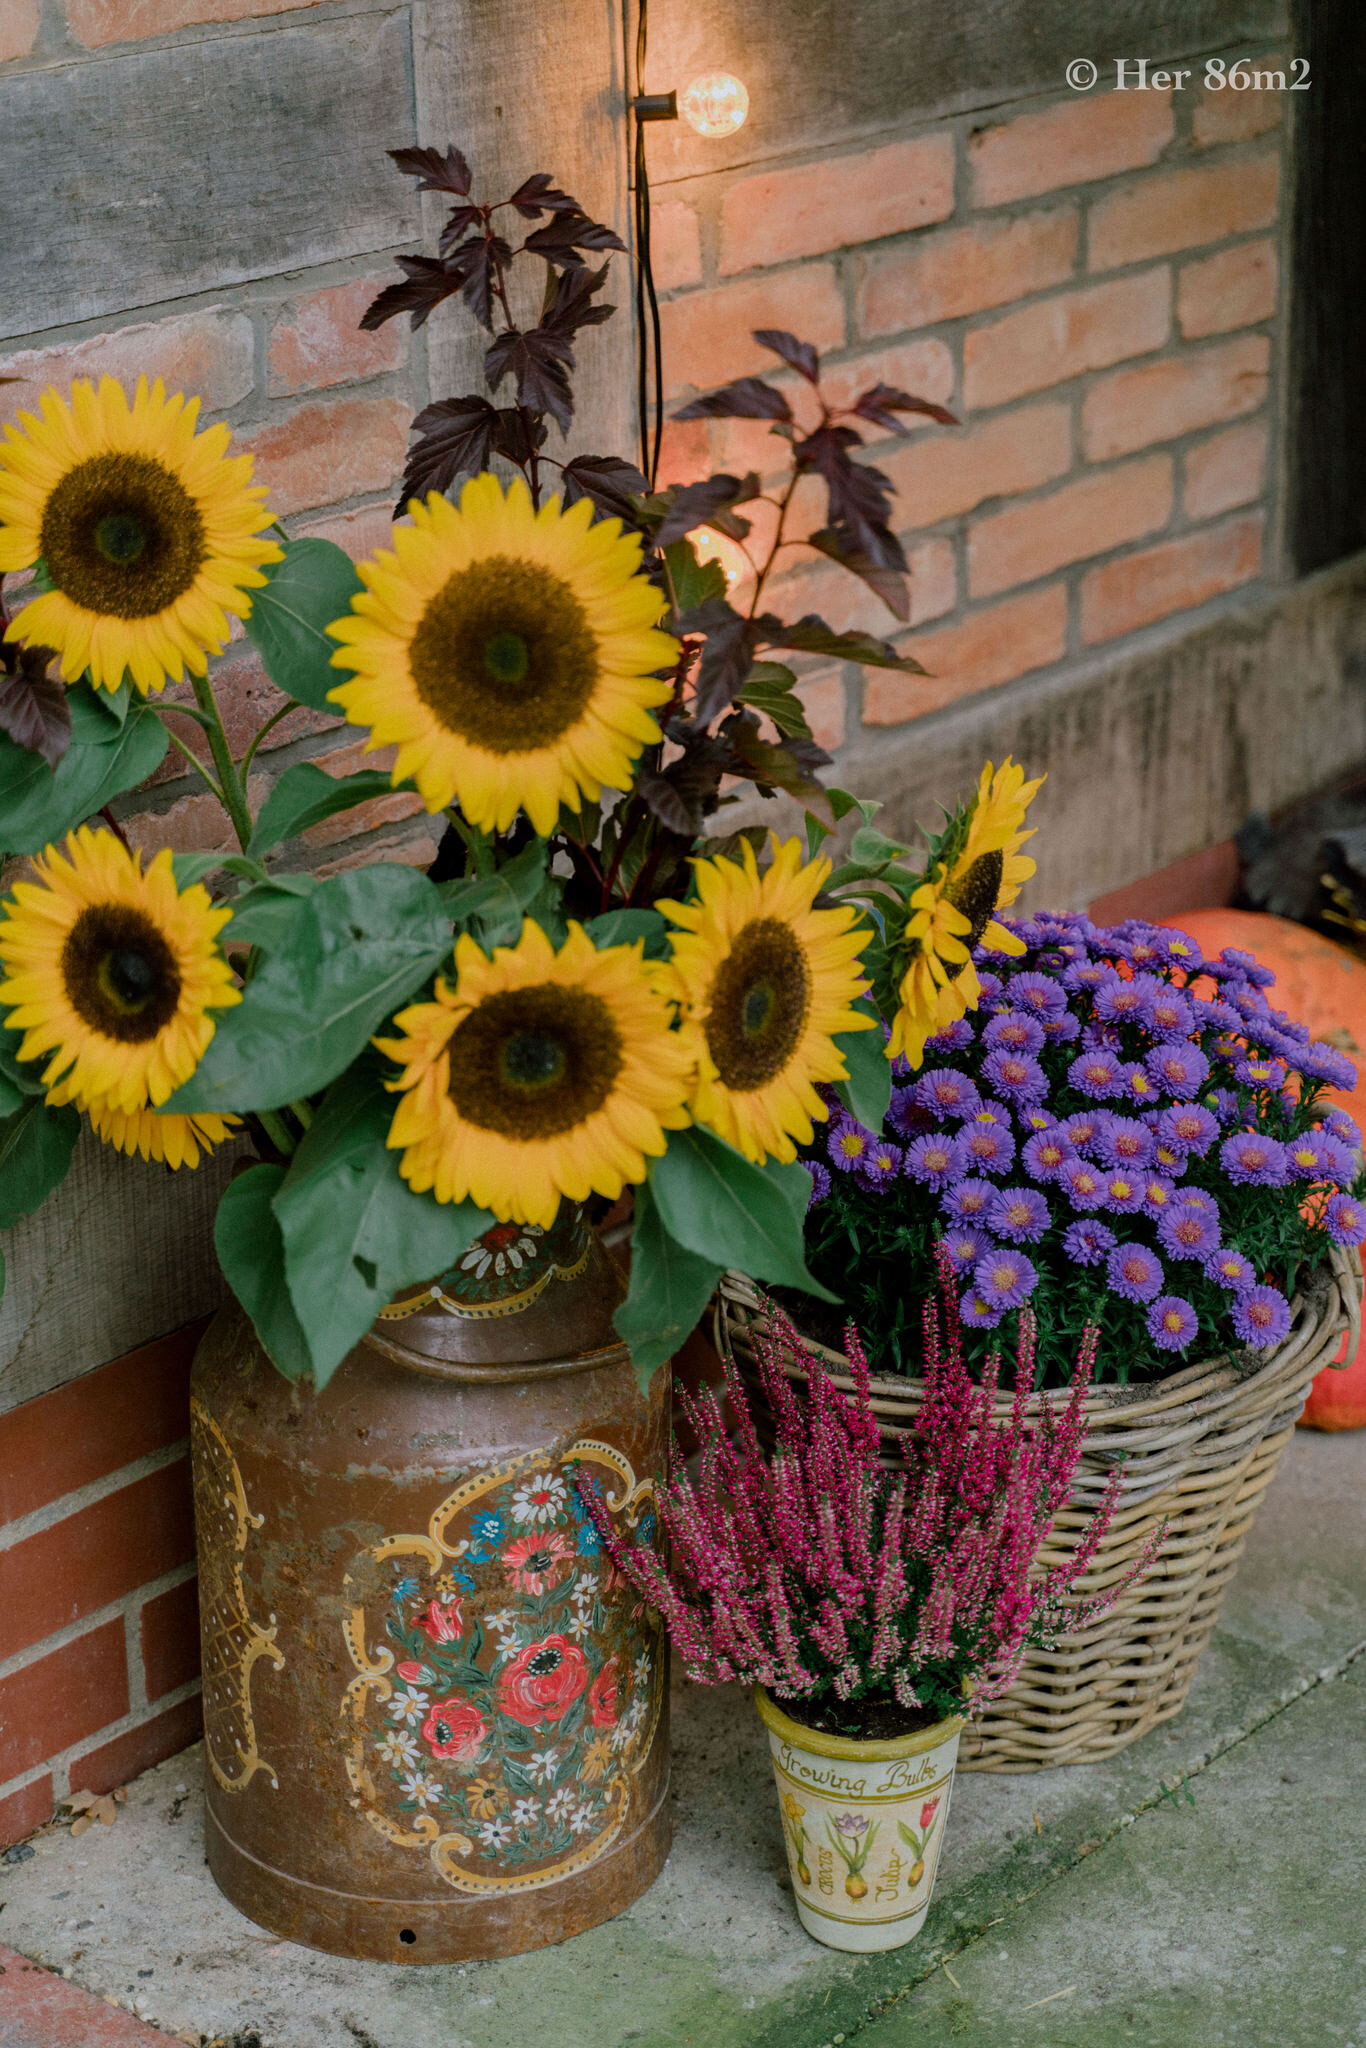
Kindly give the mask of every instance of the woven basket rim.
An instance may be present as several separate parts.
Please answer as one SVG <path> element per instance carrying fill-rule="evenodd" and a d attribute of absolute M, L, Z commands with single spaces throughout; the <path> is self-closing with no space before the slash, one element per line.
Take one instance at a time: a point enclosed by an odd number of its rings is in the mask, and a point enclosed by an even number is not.
<path fill-rule="evenodd" d="M 1088 1424 L 1109 1418 L 1129 1431 L 1150 1421 L 1170 1427 L 1183 1420 L 1196 1422 L 1204 1405 L 1221 1405 L 1220 1398 L 1239 1388 L 1261 1388 L 1295 1363 L 1332 1315 L 1344 1316 L 1350 1333 L 1359 1333 L 1363 1279 L 1361 1261 L 1349 1259 L 1344 1248 L 1332 1246 L 1327 1259 L 1311 1273 L 1309 1287 L 1298 1289 L 1291 1303 L 1292 1326 L 1288 1336 L 1249 1371 L 1223 1352 L 1156 1381 L 1089 1386 L 1083 1403 Z M 723 1321 L 727 1306 L 754 1313 L 763 1310 L 758 1284 L 740 1271 L 726 1271 L 718 1285 L 717 1320 L 718 1349 L 724 1350 Z M 918 1409 L 927 1383 L 920 1373 L 895 1377 L 869 1377 L 870 1397 L 880 1405 Z M 847 1356 L 799 1332 L 810 1351 L 829 1364 L 831 1381 L 844 1390 L 855 1390 Z M 1053 1405 L 1066 1389 L 1048 1389 L 1031 1393 L 1026 1404 L 1027 1414 L 1038 1414 L 1045 1403 Z M 998 1412 L 1011 1411 L 1014 1392 L 998 1392 L 993 1403 Z M 783 1367 L 789 1378 L 805 1378 L 804 1368 L 784 1358 Z M 1103 1440 L 1093 1432 L 1088 1442 L 1094 1451 L 1103 1447 Z M 1328 1281 L 1327 1287 L 1312 1284 L 1321 1275 Z"/>

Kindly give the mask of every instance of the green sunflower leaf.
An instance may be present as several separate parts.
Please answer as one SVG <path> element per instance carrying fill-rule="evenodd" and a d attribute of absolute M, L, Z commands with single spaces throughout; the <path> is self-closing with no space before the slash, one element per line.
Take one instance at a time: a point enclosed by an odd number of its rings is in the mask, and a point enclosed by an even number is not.
<path fill-rule="evenodd" d="M 443 1204 L 412 1191 L 399 1175 L 400 1153 L 385 1146 L 395 1102 L 382 1086 L 376 1068 L 366 1061 L 334 1083 L 273 1196 L 273 1208 L 283 1239 L 286 1277 L 296 1312 L 306 1334 L 320 1388 L 397 1291 L 443 1274 L 496 1219 L 473 1203 Z"/>
<path fill-rule="evenodd" d="M 391 792 L 394 786 L 388 773 L 377 770 L 362 771 L 340 778 L 306 761 L 288 768 L 271 790 L 260 810 L 247 850 L 248 858 L 259 858 L 285 840 L 336 814 Z"/>
<path fill-rule="evenodd" d="M 279 875 L 245 890 L 232 903 L 233 917 L 220 936 L 220 943 L 260 946 L 268 951 L 289 939 L 300 904 L 321 885 L 314 875 Z"/>
<path fill-rule="evenodd" d="M 761 1169 L 709 1130 L 697 1125 L 670 1135 L 666 1154 L 650 1163 L 648 1183 L 664 1227 L 677 1243 L 703 1259 L 740 1269 L 756 1279 L 792 1286 L 828 1301 L 838 1300 L 807 1271 L 803 1246 L 803 1215 L 812 1182 L 804 1167 L 771 1161 Z"/>
<path fill-rule="evenodd" d="M 397 864 L 377 864 L 324 880 L 289 912 L 282 905 L 275 914 L 272 942 L 237 1007 L 217 1013 L 215 1033 L 198 1068 L 164 1106 L 172 1111 L 241 1111 L 276 1108 L 320 1091 L 351 1065 L 386 1019 L 421 986 L 451 952 L 450 926 L 436 886 L 414 870 Z"/>
<path fill-rule="evenodd" d="M 841 1102 L 847 1111 L 868 1129 L 876 1133 L 880 1131 L 890 1103 L 891 1063 L 887 1058 L 881 1028 L 870 1031 L 844 1033 L 834 1038 L 834 1044 L 844 1057 L 848 1071 L 848 1079 L 835 1085 Z M 874 1005 L 865 997 L 856 1001 L 853 1007 L 880 1022 Z"/>
<path fill-rule="evenodd" d="M 29 1099 L 27 1092 L 22 1089 L 0 1069 L 0 1121 L 7 1120 L 22 1110 Z"/>
<path fill-rule="evenodd" d="M 24 1216 L 37 1209 L 67 1173 L 80 1128 L 80 1114 L 71 1106 L 52 1110 L 37 1096 L 25 1096 L 20 1107 L 0 1122 L 0 1228 L 8 1228 Z"/>
<path fill-rule="evenodd" d="M 284 1376 L 294 1381 L 313 1373 L 313 1361 L 303 1329 L 295 1313 L 285 1277 L 284 1241 L 271 1204 L 286 1171 L 278 1164 L 258 1164 L 232 1179 L 220 1200 L 214 1226 L 215 1248 L 224 1276 L 249 1317 L 269 1356 Z"/>
<path fill-rule="evenodd" d="M 44 1060 L 25 1062 L 20 1059 L 19 1050 L 24 1034 L 0 1022 L 0 1077 L 22 1097 L 45 1095 L 45 1089 L 41 1076 Z"/>
<path fill-rule="evenodd" d="M 200 883 L 210 874 L 223 867 L 223 854 L 216 852 L 193 852 L 189 853 L 172 853 L 172 868 L 177 890 L 183 892 Z"/>
<path fill-rule="evenodd" d="M 643 1392 L 656 1369 L 676 1353 L 697 1324 L 725 1266 L 682 1247 L 665 1228 L 647 1182 L 636 1187 L 629 1294 L 613 1316 L 617 1333 L 629 1347 Z"/>
<path fill-rule="evenodd" d="M 288 695 L 314 709 L 340 713 L 328 701 L 328 692 L 346 681 L 346 673 L 330 665 L 339 643 L 327 636 L 324 628 L 342 617 L 363 585 L 349 556 L 333 542 L 315 537 L 285 541 L 283 560 L 265 567 L 266 586 L 252 593 L 252 610 L 244 622 L 248 637 L 259 652 L 270 679 Z"/>
<path fill-rule="evenodd" d="M 0 852 L 30 854 L 59 839 L 121 793 L 145 781 L 160 764 L 169 743 L 162 721 L 144 703 L 132 707 L 121 727 L 82 707 L 77 691 L 72 690 L 73 741 L 54 772 L 37 756 L 0 735 Z M 92 730 L 100 736 L 92 743 Z"/>
<path fill-rule="evenodd" d="M 497 946 L 515 945 L 520 937 L 525 916 L 536 915 L 546 896 L 548 848 L 544 840 L 536 839 L 489 876 L 454 880 L 441 885 L 441 896 L 451 921 L 465 929 L 489 953 Z"/>
<path fill-rule="evenodd" d="M 644 941 L 644 957 L 648 959 L 666 959 L 669 953 L 669 927 L 662 914 L 653 909 L 621 908 L 604 913 L 592 919 L 584 928 L 598 950 Z"/>

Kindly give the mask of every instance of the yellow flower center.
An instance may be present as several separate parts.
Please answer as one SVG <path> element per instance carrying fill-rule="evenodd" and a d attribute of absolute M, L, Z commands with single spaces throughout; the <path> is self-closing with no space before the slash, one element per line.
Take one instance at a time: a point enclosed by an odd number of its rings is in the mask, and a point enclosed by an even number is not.
<path fill-rule="evenodd" d="M 717 970 L 710 990 L 711 1002 L 703 1025 L 709 1051 L 723 1085 L 740 1093 L 763 1087 L 783 1071 L 801 1040 L 811 1003 L 811 970 L 803 947 L 790 927 L 778 919 L 756 919 L 742 928 Z"/>
<path fill-rule="evenodd" d="M 94 905 L 82 910 L 65 941 L 59 969 L 69 1002 L 85 1024 L 107 1036 L 128 1044 L 152 1040 L 175 1014 L 181 991 L 181 978 L 173 952 L 150 918 L 135 908 L 115 905 Z"/>
<path fill-rule="evenodd" d="M 590 992 L 552 982 L 491 994 L 457 1026 L 450 1043 L 450 1097 L 463 1121 L 522 1142 L 544 1139 L 575 1128 L 604 1105 L 619 1074 L 623 1058 L 621 1038 L 608 1005 Z"/>
<path fill-rule="evenodd" d="M 192 585 L 207 555 L 203 518 L 195 502 L 178 478 L 159 461 L 137 453 L 106 453 L 78 463 L 59 481 L 46 502 L 40 529 L 40 549 L 52 584 L 74 603 L 92 612 L 129 619 L 151 616 L 164 611 Z"/>
<path fill-rule="evenodd" d="M 490 556 L 452 574 L 428 603 L 412 639 L 409 656 L 414 685 L 424 704 L 446 730 L 488 751 L 503 754 L 539 750 L 552 744 L 577 723 L 592 697 L 599 675 L 597 640 L 580 600 L 562 579 L 536 564 L 504 556 Z"/>

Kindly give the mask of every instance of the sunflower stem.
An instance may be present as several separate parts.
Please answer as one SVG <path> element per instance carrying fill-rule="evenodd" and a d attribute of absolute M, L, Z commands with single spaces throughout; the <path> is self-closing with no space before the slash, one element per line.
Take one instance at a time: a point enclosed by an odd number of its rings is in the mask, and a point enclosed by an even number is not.
<path fill-rule="evenodd" d="M 310 1104 L 305 1101 L 291 1101 L 288 1106 L 291 1113 L 300 1124 L 305 1132 L 310 1128 L 314 1119 L 314 1112 Z"/>
<path fill-rule="evenodd" d="M 257 1110 L 253 1115 L 277 1151 L 285 1158 L 290 1157 L 296 1149 L 296 1141 L 287 1124 L 277 1112 L 269 1110 Z"/>
<path fill-rule="evenodd" d="M 224 794 L 217 781 L 208 771 L 195 753 L 171 728 L 166 726 L 167 737 L 199 775 L 225 810 L 227 806 Z"/>
<path fill-rule="evenodd" d="M 238 772 L 244 787 L 257 751 L 265 737 L 271 729 L 292 712 L 302 707 L 295 700 L 291 699 L 276 710 L 262 725 L 253 737 L 238 767 Z"/>
<path fill-rule="evenodd" d="M 211 751 L 221 786 L 220 799 L 232 823 L 241 847 L 245 851 L 250 840 L 253 827 L 244 789 L 233 760 L 210 679 L 205 675 L 191 677 L 196 701 L 210 723 L 206 727 Z"/>

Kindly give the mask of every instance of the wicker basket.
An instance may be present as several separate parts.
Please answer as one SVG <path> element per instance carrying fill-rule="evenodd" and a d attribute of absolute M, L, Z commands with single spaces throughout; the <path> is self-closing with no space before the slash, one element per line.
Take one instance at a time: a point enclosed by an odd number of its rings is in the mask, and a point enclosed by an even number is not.
<path fill-rule="evenodd" d="M 1333 1359 L 1345 1329 L 1354 1356 L 1359 1330 L 1363 1273 L 1358 1262 L 1337 1251 L 1292 1303 L 1292 1331 L 1264 1362 L 1250 1370 L 1223 1356 L 1142 1385 L 1093 1387 L 1086 1400 L 1088 1437 L 1069 1505 L 1058 1516 L 1040 1554 L 1041 1567 L 1057 1566 L 1077 1547 L 1117 1456 L 1125 1460 L 1119 1507 L 1082 1589 L 1095 1592 L 1123 1578 L 1156 1526 L 1168 1526 L 1152 1570 L 1101 1619 L 1047 1651 L 1031 1650 L 1015 1687 L 963 1736 L 962 1768 L 1015 1773 L 1108 1757 L 1179 1711 L 1242 1550 L 1255 1509 L 1292 1434 L 1314 1374 Z M 760 1413 L 764 1402 L 749 1333 L 762 1312 L 762 1298 L 752 1281 L 732 1272 L 722 1282 L 715 1313 L 718 1348 L 728 1347 Z M 922 1380 L 873 1379 L 872 1398 L 889 1467 L 904 1464 L 903 1439 L 912 1430 L 925 1393 Z M 853 1389 L 843 1355 L 813 1344 L 839 1386 Z M 804 1368 L 789 1358 L 788 1377 L 804 1381 Z"/>

